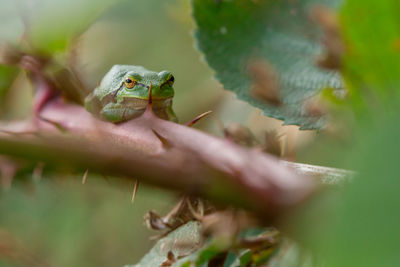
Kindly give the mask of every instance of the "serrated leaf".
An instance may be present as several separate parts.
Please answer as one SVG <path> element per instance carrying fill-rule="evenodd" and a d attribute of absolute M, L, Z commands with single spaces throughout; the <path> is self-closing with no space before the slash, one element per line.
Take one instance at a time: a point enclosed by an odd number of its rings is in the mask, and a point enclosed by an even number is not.
<path fill-rule="evenodd" d="M 160 266 L 160 265 L 167 260 L 167 255 L 170 250 L 175 258 L 179 258 L 190 255 L 194 255 L 192 254 L 199 249 L 200 243 L 200 230 L 201 228 L 200 223 L 191 221 L 178 228 L 163 238 L 157 241 L 153 248 L 142 258 L 140 262 L 135 265 L 131 265 L 129 266 L 134 267 Z M 181 266 L 175 264 L 172 266 Z M 182 264 L 186 263 L 182 260 Z"/>
<path fill-rule="evenodd" d="M 223 0 L 193 0 L 193 15 L 197 25 L 195 32 L 198 47 L 204 53 L 207 63 L 216 71 L 216 77 L 224 86 L 228 90 L 235 92 L 239 98 L 262 110 L 265 115 L 284 120 L 284 124 L 292 124 L 299 125 L 303 129 L 313 129 L 322 128 L 325 118 L 314 116 L 308 113 L 304 104 L 306 100 L 327 87 L 338 88 L 343 87 L 338 72 L 321 69 L 314 64 L 315 56 L 321 52 L 320 39 L 320 32 L 317 25 L 310 20 L 310 11 L 314 5 L 322 4 L 332 8 L 338 8 L 340 0 L 300 0 L 296 1 L 284 0 L 260 0 L 256 1 L 240 0 L 233 1 Z M 253 59 L 261 60 L 272 67 L 276 74 L 279 87 L 279 97 L 283 104 L 281 105 L 271 104 L 251 96 L 250 92 L 253 82 L 249 73 L 248 66 Z"/>

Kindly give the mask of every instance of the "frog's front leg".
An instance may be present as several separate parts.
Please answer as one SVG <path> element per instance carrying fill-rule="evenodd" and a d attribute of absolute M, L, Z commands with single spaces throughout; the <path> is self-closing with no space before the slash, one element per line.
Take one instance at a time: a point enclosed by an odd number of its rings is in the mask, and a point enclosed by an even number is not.
<path fill-rule="evenodd" d="M 128 107 L 119 103 L 108 103 L 108 104 L 104 106 L 100 113 L 101 118 L 108 121 L 116 123 L 126 121 L 138 117 L 144 113 L 145 109 L 133 109 L 132 107 Z"/>
<path fill-rule="evenodd" d="M 172 106 L 170 106 L 167 108 L 168 120 L 178 123 L 178 119 L 173 109 L 172 110 Z"/>
<path fill-rule="evenodd" d="M 177 123 L 178 121 L 178 119 L 171 106 L 159 108 L 153 106 L 152 110 L 155 115 L 160 118 L 166 120 L 172 121 Z"/>

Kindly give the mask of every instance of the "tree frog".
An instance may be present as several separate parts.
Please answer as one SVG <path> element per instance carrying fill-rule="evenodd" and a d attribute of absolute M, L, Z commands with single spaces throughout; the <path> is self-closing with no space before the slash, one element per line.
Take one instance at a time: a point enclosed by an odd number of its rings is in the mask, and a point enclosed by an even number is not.
<path fill-rule="evenodd" d="M 152 109 L 155 115 L 163 119 L 177 121 L 177 118 L 172 108 L 172 99 L 174 95 L 173 82 L 174 84 L 174 76 L 168 71 L 155 72 L 148 70 L 141 66 L 125 65 L 114 65 L 104 77 L 98 87 L 90 94 L 85 99 L 85 108 L 90 112 L 101 119 L 117 123 L 126 121 L 137 117 L 143 114 L 148 104 L 149 87 L 152 86 Z"/>

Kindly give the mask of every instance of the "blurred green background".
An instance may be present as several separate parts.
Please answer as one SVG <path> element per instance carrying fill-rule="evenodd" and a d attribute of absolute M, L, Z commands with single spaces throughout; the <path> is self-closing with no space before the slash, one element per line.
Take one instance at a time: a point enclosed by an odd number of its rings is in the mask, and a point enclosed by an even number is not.
<path fill-rule="evenodd" d="M 28 52 L 34 50 L 46 55 L 52 55 L 60 64 L 72 64 L 88 88 L 94 88 L 113 64 L 142 65 L 149 69 L 160 71 L 164 69 L 172 71 L 176 79 L 175 88 L 174 108 L 181 122 L 185 122 L 208 110 L 215 112 L 195 126 L 220 137 L 222 133 L 218 120 L 226 124 L 234 121 L 248 124 L 261 139 L 266 129 L 279 127 L 280 122 L 261 116 L 259 111 L 236 99 L 234 95 L 223 91 L 219 83 L 212 78 L 213 72 L 202 59 L 200 53 L 195 49 L 192 34 L 194 25 L 190 12 L 190 1 L 184 0 L 108 1 L 18 0 L 0 0 L 0 43 L 10 43 Z M 40 182 L 34 182 L 31 165 L 16 176 L 11 187 L 0 192 L 0 266 L 32 266 L 44 262 L 56 266 L 120 266 L 137 262 L 152 245 L 149 237 L 155 234 L 145 228 L 143 217 L 147 210 L 153 209 L 162 214 L 172 207 L 178 198 L 175 194 L 140 185 L 134 205 L 130 201 L 133 184 L 111 177 L 107 180 L 90 174 L 85 185 L 81 184 L 82 174 L 56 174 L 45 171 Z M 30 115 L 33 89 L 24 72 L 11 69 L 0 70 L 1 81 L 0 86 L 2 98 L 0 112 L 1 117 L 7 119 L 20 119 Z M 297 127 L 286 127 L 293 144 L 297 136 Z M 15 76 L 16 80 L 8 84 L 8 78 Z"/>
<path fill-rule="evenodd" d="M 299 132 L 296 126 L 281 127 L 281 122 L 261 116 L 259 111 L 236 99 L 234 95 L 224 91 L 219 83 L 212 78 L 213 72 L 202 59 L 202 55 L 195 49 L 192 34 L 194 26 L 188 0 L 148 0 L 144 1 L 92 0 L 0 0 L 0 43 L 9 42 L 26 51 L 35 51 L 44 55 L 52 55 L 57 62 L 74 66 L 88 89 L 94 88 L 113 64 L 142 65 L 149 69 L 160 71 L 164 69 L 171 70 L 176 78 L 174 108 L 181 122 L 185 122 L 208 110 L 214 110 L 213 114 L 194 126 L 215 135 L 223 136 L 218 120 L 226 125 L 231 122 L 239 122 L 248 126 L 261 141 L 266 130 L 274 129 L 283 134 L 283 154 L 289 159 L 328 166 L 337 166 L 357 170 L 361 173 L 357 182 L 326 195 L 302 226 L 298 220 L 292 225 L 302 232 L 303 241 L 321 253 L 323 266 L 395 266 L 398 261 L 396 254 L 399 237 L 397 227 L 399 220 L 398 210 L 399 196 L 397 188 L 399 173 L 397 161 L 398 109 L 390 109 L 393 116 L 384 119 L 378 108 L 385 110 L 389 101 L 365 106 L 363 122 L 358 125 L 347 124 L 347 118 L 355 115 L 348 111 L 333 113 L 337 120 L 346 121 L 343 128 L 336 129 L 337 135 L 328 132 L 318 133 L 307 131 Z M 81 185 L 82 173 L 52 173 L 45 165 L 43 177 L 38 181 L 34 178 L 34 165 L 25 165 L 14 180 L 12 186 L 0 192 L 0 266 L 34 266 L 45 262 L 53 266 L 120 266 L 137 262 L 151 246 L 150 236 L 156 234 L 145 228 L 143 216 L 151 208 L 161 214 L 166 213 L 179 198 L 175 194 L 141 184 L 134 204 L 130 202 L 133 183 L 119 178 L 108 177 L 107 179 L 90 174 L 85 184 Z M 23 118 L 30 115 L 33 90 L 24 72 L 0 67 L 0 117 L 8 119 Z M 353 68 L 345 72 L 348 84 L 355 80 L 353 87 L 364 93 L 368 79 L 379 69 L 373 60 L 360 61 L 358 57 L 368 59 L 367 55 L 391 59 L 396 51 L 372 48 L 367 44 L 381 45 L 379 37 L 373 42 L 369 42 L 371 27 L 364 27 L 365 37 L 351 43 L 366 46 L 363 50 L 354 46 L 347 59 Z M 344 25 L 349 28 L 346 38 L 353 36 L 352 27 L 363 27 L 355 14 L 361 4 L 353 1 L 354 10 L 349 11 Z M 392 71 L 393 78 L 381 78 L 392 83 L 399 76 L 396 61 L 385 60 L 385 66 Z M 385 88 L 383 83 L 369 86 L 374 89 Z M 18 77 L 10 86 L 8 77 Z M 374 6 L 369 0 L 370 10 L 380 10 Z M 387 15 L 377 14 L 369 17 L 383 18 Z M 380 30 L 384 33 L 387 26 L 382 24 Z M 389 6 L 386 10 L 399 10 Z M 376 113 L 372 123 L 371 113 Z M 364 71 L 367 65 L 371 72 Z M 394 11 L 393 18 L 399 17 Z"/>
<path fill-rule="evenodd" d="M 150 69 L 160 71 L 164 69 L 171 70 L 176 78 L 175 110 L 183 122 L 191 119 L 200 113 L 216 107 L 222 91 L 217 82 L 212 79 L 212 72 L 200 59 L 200 55 L 194 47 L 191 32 L 193 25 L 190 15 L 189 1 L 171 0 L 119 1 L 8 1 L 0 0 L 0 42 L 10 42 L 28 51 L 32 49 L 23 41 L 24 23 L 29 26 L 25 35 L 41 53 L 54 55 L 60 63 L 73 62 L 87 88 L 94 88 L 112 65 L 117 64 L 142 65 Z M 54 266 L 120 266 L 137 262 L 152 245 L 149 237 L 156 234 L 144 227 L 143 215 L 151 209 L 163 214 L 172 208 L 178 197 L 172 193 L 140 185 L 134 204 L 130 202 L 133 186 L 130 182 L 111 177 L 106 180 L 101 177 L 89 175 L 85 184 L 81 184 L 82 174 L 61 174 L 47 173 L 45 165 L 45 173 L 38 183 L 32 181 L 32 169 L 28 168 L 14 179 L 12 187 L 0 192 L 0 266 L 38 266 L 44 262 Z M 1 116 L 5 118 L 21 118 L 29 116 L 33 91 L 24 73 L 20 72 L 9 90 L 5 92 Z M 1 86 L 4 92 L 7 85 L 3 78 Z"/>

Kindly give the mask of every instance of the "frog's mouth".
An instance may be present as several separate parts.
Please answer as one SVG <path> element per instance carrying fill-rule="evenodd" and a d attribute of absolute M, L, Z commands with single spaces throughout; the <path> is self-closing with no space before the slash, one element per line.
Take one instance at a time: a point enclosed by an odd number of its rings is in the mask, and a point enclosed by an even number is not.
<path fill-rule="evenodd" d="M 124 97 L 122 102 L 120 103 L 124 106 L 131 109 L 140 110 L 145 109 L 148 105 L 148 99 L 144 99 L 132 97 Z M 164 109 L 171 106 L 172 104 L 172 97 L 168 97 L 170 98 L 162 98 L 156 99 L 158 98 L 152 98 L 152 108 L 155 109 Z"/>

